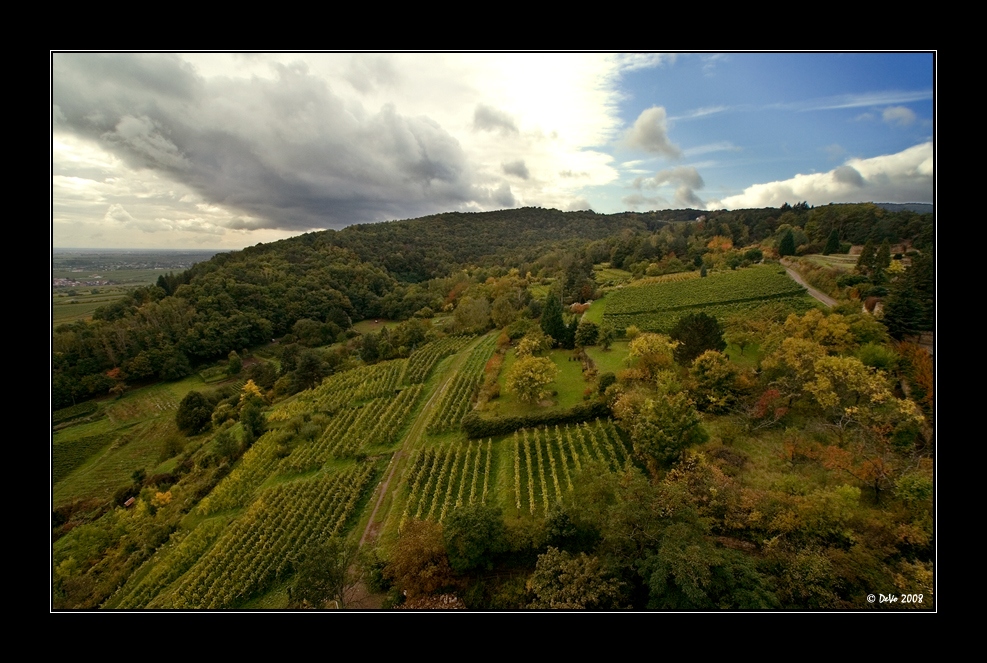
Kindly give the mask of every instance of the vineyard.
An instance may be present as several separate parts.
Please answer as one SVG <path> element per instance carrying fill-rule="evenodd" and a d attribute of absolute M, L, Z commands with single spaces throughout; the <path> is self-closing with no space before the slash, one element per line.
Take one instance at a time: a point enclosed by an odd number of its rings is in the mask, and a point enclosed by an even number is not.
<path fill-rule="evenodd" d="M 434 412 L 427 429 L 429 434 L 436 434 L 457 429 L 463 418 L 468 412 L 476 391 L 482 382 L 484 366 L 493 352 L 497 337 L 491 335 L 476 345 L 467 358 L 465 365 L 461 368 L 448 386 Z"/>
<path fill-rule="evenodd" d="M 180 608 L 217 608 L 232 607 L 269 587 L 274 582 L 292 572 L 293 565 L 303 560 L 306 550 L 319 541 L 343 530 L 374 473 L 374 464 L 366 463 L 351 469 L 321 474 L 313 479 L 285 483 L 263 491 L 244 514 L 225 529 L 214 545 L 183 575 L 174 590 L 147 603 L 147 607 Z"/>
<path fill-rule="evenodd" d="M 734 271 L 713 273 L 705 278 L 692 278 L 666 281 L 622 288 L 609 294 L 606 300 L 605 321 L 620 329 L 633 325 L 645 331 L 669 332 L 682 315 L 699 309 L 720 319 L 754 309 L 768 301 L 780 303 L 795 312 L 802 313 L 813 307 L 812 301 L 805 294 L 804 288 L 793 281 L 777 266 L 762 265 Z"/>
<path fill-rule="evenodd" d="M 443 521 L 451 508 L 478 503 L 486 503 L 490 492 L 491 478 L 492 440 L 484 441 L 454 442 L 438 449 L 418 452 L 411 463 L 405 483 L 409 488 L 399 527 L 410 518 Z"/>
<path fill-rule="evenodd" d="M 563 502 L 566 494 L 574 489 L 573 478 L 586 464 L 595 462 L 617 471 L 629 458 L 629 453 L 612 423 L 598 420 L 592 424 L 525 430 L 515 433 L 512 442 L 513 464 L 513 505 L 519 514 L 526 512 L 533 516 L 539 514 L 548 515 L 552 507 Z"/>

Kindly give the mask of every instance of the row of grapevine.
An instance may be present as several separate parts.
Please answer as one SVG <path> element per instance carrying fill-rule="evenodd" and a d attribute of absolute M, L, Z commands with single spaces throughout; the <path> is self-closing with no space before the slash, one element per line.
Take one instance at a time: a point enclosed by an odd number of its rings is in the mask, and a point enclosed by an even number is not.
<path fill-rule="evenodd" d="M 207 551 L 222 530 L 224 523 L 221 519 L 211 519 L 203 522 L 190 532 L 181 534 L 174 533 L 169 541 L 147 562 L 153 565 L 145 575 L 134 574 L 141 579 L 136 582 L 126 584 L 121 590 L 121 597 L 112 607 L 120 609 L 137 609 L 148 607 L 150 603 L 161 591 L 180 577 Z"/>
<path fill-rule="evenodd" d="M 214 488 L 212 492 L 200 501 L 196 511 L 201 515 L 208 515 L 221 511 L 246 505 L 252 498 L 256 490 L 277 468 L 279 447 L 291 436 L 287 431 L 276 430 L 267 432 L 258 439 L 250 449 L 246 451 L 237 466 Z"/>
<path fill-rule="evenodd" d="M 286 421 L 297 415 L 316 412 L 333 413 L 356 402 L 367 400 L 393 394 L 407 363 L 406 359 L 400 359 L 367 366 L 362 366 L 335 374 L 325 379 L 319 386 L 301 393 L 290 401 L 277 405 L 268 413 L 267 418 L 270 422 Z"/>
<path fill-rule="evenodd" d="M 441 523 L 451 510 L 460 506 L 486 502 L 489 495 L 491 476 L 492 440 L 485 441 L 455 442 L 441 449 L 419 452 L 411 463 L 406 483 L 409 489 L 399 528 L 410 518 L 437 520 Z"/>
<path fill-rule="evenodd" d="M 422 392 L 423 386 L 419 384 L 403 389 L 395 398 L 378 398 L 359 407 L 345 409 L 337 412 L 318 439 L 299 444 L 290 455 L 281 461 L 281 472 L 302 472 L 319 467 L 331 459 L 349 457 L 372 445 L 388 445 L 396 442 L 401 431 L 408 422 Z"/>
<path fill-rule="evenodd" d="M 282 484 L 264 491 L 245 513 L 227 528 L 212 548 L 182 577 L 173 591 L 159 602 L 160 607 L 187 609 L 205 608 L 214 609 L 232 607 L 269 587 L 273 582 L 291 572 L 293 562 L 313 543 L 342 531 L 373 475 L 373 464 L 364 464 L 349 470 L 322 475 L 313 479 Z"/>
<path fill-rule="evenodd" d="M 629 458 L 628 451 L 612 423 L 597 420 L 593 425 L 587 423 L 571 426 L 525 430 L 515 432 L 513 442 L 514 490 L 515 506 L 519 512 L 526 510 L 533 515 L 540 511 L 547 515 L 553 506 L 563 501 L 566 492 L 573 490 L 573 478 L 587 462 L 598 462 L 613 470 L 620 469 Z"/>
<path fill-rule="evenodd" d="M 426 381 L 437 364 L 444 358 L 460 351 L 471 340 L 471 336 L 448 336 L 429 343 L 416 350 L 409 356 L 402 384 L 418 384 Z"/>
<path fill-rule="evenodd" d="M 466 361 L 447 386 L 438 404 L 433 410 L 433 416 L 426 429 L 430 435 L 457 429 L 473 402 L 474 393 L 482 382 L 484 366 L 492 354 L 496 343 L 496 337 L 491 335 L 480 342 L 470 353 Z"/>

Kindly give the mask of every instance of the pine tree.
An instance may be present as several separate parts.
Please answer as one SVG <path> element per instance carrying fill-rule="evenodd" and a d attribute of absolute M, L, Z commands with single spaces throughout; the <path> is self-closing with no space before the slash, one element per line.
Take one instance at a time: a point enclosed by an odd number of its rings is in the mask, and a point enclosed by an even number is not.
<path fill-rule="evenodd" d="M 563 319 L 563 315 L 561 303 L 557 297 L 550 293 L 546 300 L 541 319 L 541 325 L 542 331 L 553 339 L 555 345 L 563 344 L 567 336 L 567 327 Z"/>
<path fill-rule="evenodd" d="M 839 235 L 837 230 L 833 229 L 829 236 L 825 247 L 823 251 L 823 255 L 829 255 L 834 253 L 838 253 L 840 248 Z"/>
<path fill-rule="evenodd" d="M 795 255 L 796 249 L 794 241 L 794 237 L 792 231 L 789 229 L 782 238 L 778 249 L 780 257 L 790 256 Z"/>
<path fill-rule="evenodd" d="M 890 266 L 891 260 L 890 247 L 888 241 L 884 240 L 878 248 L 874 262 L 875 268 L 882 271 L 886 269 Z"/>
<path fill-rule="evenodd" d="M 869 274 L 874 267 L 876 251 L 873 241 L 868 239 L 863 248 L 856 265 L 857 271 L 862 274 Z"/>

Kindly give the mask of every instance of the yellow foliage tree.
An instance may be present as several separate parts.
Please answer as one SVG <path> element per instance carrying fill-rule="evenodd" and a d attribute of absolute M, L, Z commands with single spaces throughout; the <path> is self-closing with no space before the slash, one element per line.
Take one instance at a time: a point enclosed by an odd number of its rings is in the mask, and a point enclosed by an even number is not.
<path fill-rule="evenodd" d="M 550 359 L 545 357 L 536 357 L 528 355 L 518 359 L 507 373 L 505 385 L 508 391 L 513 393 L 523 402 L 532 403 L 542 399 L 548 394 L 545 387 L 556 379 L 559 370 Z"/>

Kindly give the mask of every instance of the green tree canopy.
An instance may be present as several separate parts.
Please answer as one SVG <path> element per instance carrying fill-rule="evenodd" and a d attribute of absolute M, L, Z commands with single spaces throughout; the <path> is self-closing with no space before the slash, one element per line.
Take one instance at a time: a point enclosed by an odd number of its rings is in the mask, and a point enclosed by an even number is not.
<path fill-rule="evenodd" d="M 723 338 L 723 329 L 716 318 L 705 313 L 689 313 L 681 318 L 670 333 L 671 338 L 679 342 L 674 351 L 675 360 L 682 365 L 689 365 L 694 359 L 707 350 L 713 350 L 720 352 L 726 349 L 726 344 Z"/>

